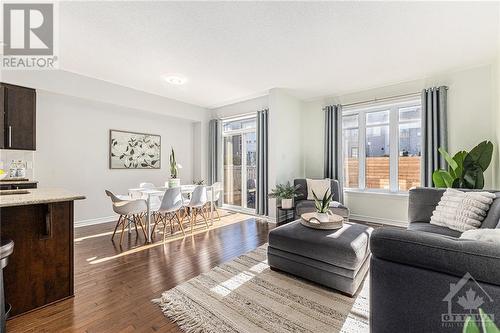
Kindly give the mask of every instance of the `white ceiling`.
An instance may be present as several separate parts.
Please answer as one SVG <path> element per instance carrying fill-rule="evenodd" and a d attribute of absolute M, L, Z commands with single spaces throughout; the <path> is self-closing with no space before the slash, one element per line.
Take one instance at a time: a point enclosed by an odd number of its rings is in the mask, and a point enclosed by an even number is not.
<path fill-rule="evenodd" d="M 499 3 L 461 2 L 262 2 L 65 2 L 60 4 L 60 60 L 62 69 L 206 107 L 216 106 L 261 93 L 273 87 L 288 88 L 299 98 L 308 99 L 323 95 L 344 93 L 427 77 L 433 74 L 489 62 L 496 57 Z M 188 78 L 187 85 L 173 86 L 163 81 L 161 75 L 179 72 Z"/>

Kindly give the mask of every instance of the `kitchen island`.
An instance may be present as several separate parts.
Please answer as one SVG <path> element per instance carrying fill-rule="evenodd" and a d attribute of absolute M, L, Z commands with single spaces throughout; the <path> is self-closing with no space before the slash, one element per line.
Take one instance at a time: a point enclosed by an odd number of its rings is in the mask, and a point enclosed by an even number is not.
<path fill-rule="evenodd" d="M 73 271 L 73 248 L 74 244 L 73 235 L 73 218 L 74 200 L 86 199 L 85 197 L 63 189 L 53 188 L 38 188 L 22 190 L 0 190 L 0 235 L 2 239 L 10 239 L 14 241 L 14 252 L 9 258 L 8 264 L 4 271 L 4 281 L 6 300 L 12 307 L 10 315 L 15 316 L 60 300 L 73 296 L 74 292 Z"/>

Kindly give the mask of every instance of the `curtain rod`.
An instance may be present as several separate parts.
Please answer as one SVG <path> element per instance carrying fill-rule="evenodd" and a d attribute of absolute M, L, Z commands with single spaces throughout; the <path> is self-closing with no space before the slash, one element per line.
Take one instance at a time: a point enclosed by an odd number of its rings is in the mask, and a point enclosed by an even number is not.
<path fill-rule="evenodd" d="M 406 97 L 415 96 L 415 97 L 421 94 L 421 92 L 414 92 L 412 93 L 402 94 L 398 95 L 380 98 L 376 98 L 369 100 L 344 104 L 340 104 L 343 106 L 341 107 L 346 107 L 363 104 L 377 102 L 395 99 Z"/>

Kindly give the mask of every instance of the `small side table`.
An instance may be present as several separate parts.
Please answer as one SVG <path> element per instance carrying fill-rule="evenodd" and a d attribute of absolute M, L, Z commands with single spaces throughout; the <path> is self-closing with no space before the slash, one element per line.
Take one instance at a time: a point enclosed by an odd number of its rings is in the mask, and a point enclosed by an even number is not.
<path fill-rule="evenodd" d="M 282 208 L 281 205 L 277 205 L 276 208 L 276 226 L 278 226 L 286 224 L 295 220 L 295 207 L 289 208 Z"/>

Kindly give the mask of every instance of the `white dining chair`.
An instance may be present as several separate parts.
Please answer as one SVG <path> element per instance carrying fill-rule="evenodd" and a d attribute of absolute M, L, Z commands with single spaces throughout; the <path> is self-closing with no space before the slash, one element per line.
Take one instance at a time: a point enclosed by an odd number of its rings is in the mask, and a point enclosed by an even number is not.
<path fill-rule="evenodd" d="M 181 211 L 183 210 L 183 200 L 180 186 L 174 188 L 170 188 L 166 190 L 161 203 L 160 207 L 157 212 L 154 213 L 154 220 L 155 222 L 152 231 L 153 235 L 156 227 L 159 223 L 163 223 L 163 239 L 165 242 L 167 223 L 170 225 L 171 233 L 173 233 L 173 220 L 176 220 L 183 234 L 185 235 L 185 231 L 183 225 L 184 218 L 184 214 L 181 215 Z"/>
<path fill-rule="evenodd" d="M 113 240 L 117 230 L 121 224 L 120 246 L 121 246 L 123 239 L 124 232 L 126 225 L 134 224 L 137 236 L 138 236 L 138 230 L 137 226 L 138 224 L 141 228 L 146 238 L 146 232 L 144 226 L 142 222 L 142 216 L 147 209 L 147 205 L 146 201 L 142 199 L 128 200 L 124 200 L 118 199 L 116 195 L 106 189 L 106 194 L 111 198 L 112 202 L 113 211 L 120 216 L 115 227 L 113 234 L 111 238 Z"/>
<path fill-rule="evenodd" d="M 210 213 L 211 209 L 211 205 L 213 205 L 214 210 L 217 215 L 217 219 L 220 220 L 220 214 L 217 206 L 217 202 L 218 202 L 221 196 L 222 190 L 222 182 L 217 182 L 212 185 L 210 190 L 207 191 L 207 201 L 208 201 L 205 207 L 206 213 Z"/>
<path fill-rule="evenodd" d="M 204 208 L 207 202 L 207 188 L 203 185 L 196 186 L 191 194 L 190 202 L 186 204 L 186 207 L 190 209 L 191 213 L 190 223 L 191 227 L 191 234 L 193 231 L 193 227 L 196 222 L 196 217 L 197 219 L 198 214 L 201 215 L 208 230 L 209 227 L 207 218 L 205 214 Z"/>

